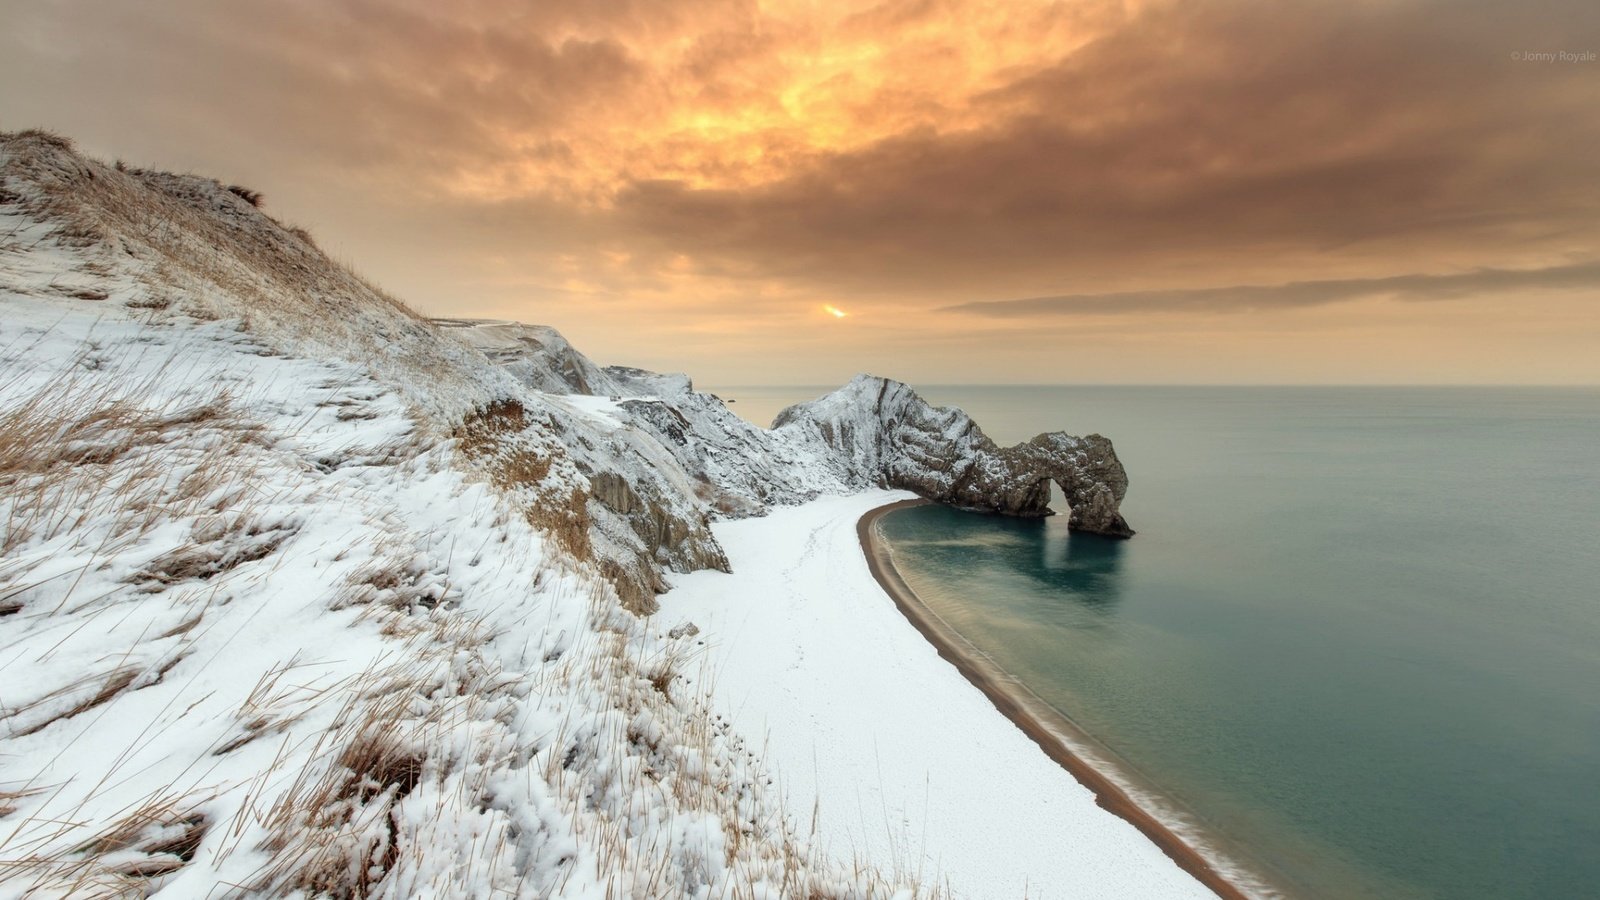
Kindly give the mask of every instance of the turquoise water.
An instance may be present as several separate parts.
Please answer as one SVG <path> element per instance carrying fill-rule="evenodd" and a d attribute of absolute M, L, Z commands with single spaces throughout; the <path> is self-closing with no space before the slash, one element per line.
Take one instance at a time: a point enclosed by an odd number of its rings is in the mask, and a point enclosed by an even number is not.
<path fill-rule="evenodd" d="M 1126 543 L 1066 532 L 1064 520 L 1016 521 L 925 506 L 887 516 L 882 525 L 904 576 L 922 598 L 977 646 L 1114 751 L 1154 786 L 1296 895 L 1335 897 L 1554 898 L 1600 896 L 1600 389 L 1440 388 L 1022 388 L 926 388 L 930 401 L 964 407 L 1002 443 L 1055 427 L 1112 436 L 1133 480 L 1124 511 L 1139 535 Z M 752 419 L 819 390 L 725 390 Z"/>

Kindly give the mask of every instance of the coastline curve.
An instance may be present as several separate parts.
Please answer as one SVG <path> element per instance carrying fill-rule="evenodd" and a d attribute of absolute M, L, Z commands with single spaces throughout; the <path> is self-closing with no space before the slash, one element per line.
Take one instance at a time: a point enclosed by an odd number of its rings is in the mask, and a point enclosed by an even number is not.
<path fill-rule="evenodd" d="M 895 567 L 890 549 L 876 531 L 880 518 L 895 511 L 932 502 L 914 498 L 871 509 L 857 521 L 857 535 L 871 575 L 908 621 L 932 644 L 940 656 L 949 662 L 1001 712 L 1052 759 L 1094 795 L 1097 805 L 1132 825 L 1182 869 L 1223 900 L 1247 900 L 1255 895 L 1224 873 L 1224 865 L 1181 836 L 1173 828 L 1139 804 L 1121 784 L 1087 760 L 1065 735 L 1076 734 L 1080 745 L 1091 740 L 1083 731 L 1011 678 L 928 608 L 909 586 Z"/>

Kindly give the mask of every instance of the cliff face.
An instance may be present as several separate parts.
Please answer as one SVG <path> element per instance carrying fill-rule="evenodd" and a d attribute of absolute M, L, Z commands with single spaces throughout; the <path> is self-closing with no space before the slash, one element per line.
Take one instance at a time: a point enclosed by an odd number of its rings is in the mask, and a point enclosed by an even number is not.
<path fill-rule="evenodd" d="M 907 489 L 931 500 L 973 510 L 1028 517 L 1052 515 L 1050 483 L 1058 484 L 1071 509 L 1070 525 L 1078 530 L 1125 538 L 1134 534 L 1118 510 L 1129 480 L 1109 440 L 1096 434 L 1081 438 L 1055 431 L 1014 447 L 999 448 L 963 410 L 932 407 L 904 383 L 863 374 L 825 397 L 784 410 L 768 430 L 744 422 L 714 395 L 694 391 L 688 377 L 594 365 L 550 328 L 504 323 L 450 321 L 505 368 L 537 389 L 563 394 L 611 396 L 616 402 L 610 412 L 624 422 L 635 454 L 647 452 L 671 458 L 668 467 L 685 474 L 713 517 L 761 516 L 770 506 L 800 503 L 824 494 L 880 487 Z"/>
<path fill-rule="evenodd" d="M 963 410 L 932 407 L 904 383 L 862 374 L 840 389 L 818 400 L 785 409 L 775 420 L 774 431 L 802 431 L 852 463 L 859 475 L 880 486 L 910 490 L 931 500 L 963 508 L 1017 516 L 1048 516 L 1051 481 L 1059 485 L 1071 509 L 1070 524 L 1075 529 L 1124 538 L 1134 534 L 1118 511 L 1129 482 L 1109 440 L 1097 434 L 1080 438 L 1060 432 L 1044 433 L 1026 443 L 1000 449 Z"/>

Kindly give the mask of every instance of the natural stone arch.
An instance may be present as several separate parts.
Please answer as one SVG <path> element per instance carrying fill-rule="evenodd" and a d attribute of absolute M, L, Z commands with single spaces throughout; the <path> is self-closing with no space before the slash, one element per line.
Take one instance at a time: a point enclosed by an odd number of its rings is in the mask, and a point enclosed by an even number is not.
<path fill-rule="evenodd" d="M 1018 477 L 1035 481 L 1034 495 L 1042 495 L 1028 508 L 1011 514 L 1051 515 L 1049 483 L 1058 486 L 1069 509 L 1069 525 L 1072 529 L 1120 537 L 1131 537 L 1134 533 L 1120 514 L 1120 505 L 1128 486 L 1127 475 L 1109 440 L 1097 434 L 1080 437 L 1055 432 L 1040 435 L 1025 444 L 1001 450 L 1001 455 L 1008 457 Z"/>
<path fill-rule="evenodd" d="M 1071 508 L 1069 524 L 1073 529 L 1120 537 L 1134 534 L 1118 510 L 1129 481 L 1110 441 L 1099 435 L 1077 437 L 1061 432 L 1044 433 L 1025 443 L 1001 449 L 960 409 L 931 407 L 905 384 L 871 376 L 859 376 L 843 388 L 816 401 L 791 407 L 778 416 L 773 429 L 808 436 L 832 448 L 853 473 L 873 484 L 912 491 L 925 498 L 961 508 L 1025 517 L 1051 516 L 1049 483 L 1058 484 Z"/>

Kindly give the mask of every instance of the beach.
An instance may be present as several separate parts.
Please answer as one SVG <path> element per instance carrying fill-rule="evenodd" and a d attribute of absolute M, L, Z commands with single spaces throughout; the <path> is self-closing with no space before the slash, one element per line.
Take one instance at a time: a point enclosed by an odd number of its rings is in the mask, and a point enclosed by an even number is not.
<path fill-rule="evenodd" d="M 663 630 L 691 621 L 701 629 L 703 657 L 683 663 L 683 671 L 708 682 L 717 710 L 754 741 L 780 781 L 792 819 L 832 853 L 844 859 L 867 859 L 967 897 L 1241 897 L 1174 839 L 1161 847 L 1127 813 L 1100 805 L 1112 792 L 1089 788 L 1050 755 L 920 633 L 875 576 L 861 545 L 862 518 L 887 505 L 913 499 L 907 492 L 877 491 L 823 499 L 756 518 L 715 524 L 734 571 L 677 575 L 656 619 Z"/>
<path fill-rule="evenodd" d="M 1241 900 L 1251 896 L 1232 881 L 1204 851 L 1184 839 L 1156 815 L 1142 807 L 1115 779 L 1077 752 L 1064 735 L 1076 733 L 1080 745 L 1090 738 L 1003 672 L 925 606 L 896 570 L 890 549 L 878 534 L 875 525 L 883 515 L 928 502 L 918 499 L 900 501 L 870 510 L 858 520 L 857 532 L 861 550 L 876 581 L 910 623 L 1005 716 L 1094 795 L 1099 806 L 1134 826 L 1170 859 L 1220 897 Z"/>

